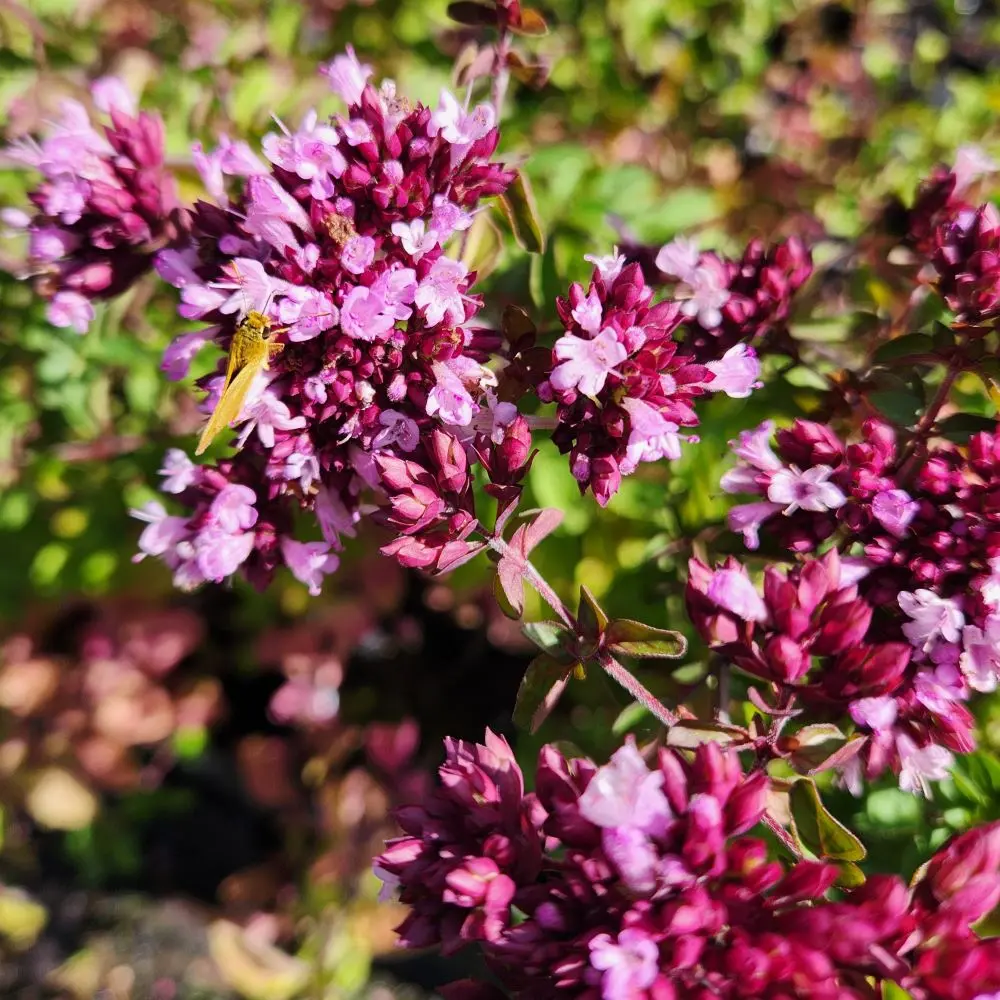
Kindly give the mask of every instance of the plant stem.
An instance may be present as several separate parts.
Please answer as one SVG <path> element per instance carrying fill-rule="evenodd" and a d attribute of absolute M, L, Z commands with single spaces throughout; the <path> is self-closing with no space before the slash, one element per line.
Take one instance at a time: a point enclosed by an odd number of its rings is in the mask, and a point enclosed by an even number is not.
<path fill-rule="evenodd" d="M 947 401 L 955 381 L 963 369 L 961 362 L 952 361 L 934 397 L 915 428 L 913 436 L 901 458 L 899 469 L 899 482 L 906 483 L 915 470 L 915 466 L 921 456 L 941 410 Z"/>
<path fill-rule="evenodd" d="M 573 634 L 579 636 L 583 633 L 577 619 L 567 608 L 553 589 L 529 560 L 511 550 L 510 546 L 499 536 L 489 536 L 486 541 L 490 548 L 501 556 L 515 559 L 520 563 L 524 579 L 529 582 Z M 630 672 L 607 653 L 599 652 L 596 660 L 605 672 L 667 727 L 677 724 L 678 717 L 665 706 Z"/>
<path fill-rule="evenodd" d="M 623 666 L 607 654 L 602 654 L 599 659 L 599 663 L 606 673 L 629 693 L 635 700 L 641 704 L 665 725 L 669 728 L 678 722 L 678 717 L 668 709 L 633 675 Z"/>
<path fill-rule="evenodd" d="M 503 557 L 514 559 L 520 564 L 524 577 L 553 610 L 565 625 L 577 632 L 577 623 L 575 618 L 568 610 L 554 590 L 531 563 L 526 559 L 513 551 L 504 539 L 498 536 L 487 536 L 487 543 L 491 549 Z"/>

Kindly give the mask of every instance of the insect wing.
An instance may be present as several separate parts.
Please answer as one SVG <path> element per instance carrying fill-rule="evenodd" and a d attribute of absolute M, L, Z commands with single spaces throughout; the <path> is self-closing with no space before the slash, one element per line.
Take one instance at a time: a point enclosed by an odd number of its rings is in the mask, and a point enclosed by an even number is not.
<path fill-rule="evenodd" d="M 228 376 L 219 401 L 201 435 L 195 454 L 199 455 L 203 453 L 217 434 L 239 417 L 245 399 L 256 374 L 264 368 L 263 359 L 246 364 L 229 380 Z"/>

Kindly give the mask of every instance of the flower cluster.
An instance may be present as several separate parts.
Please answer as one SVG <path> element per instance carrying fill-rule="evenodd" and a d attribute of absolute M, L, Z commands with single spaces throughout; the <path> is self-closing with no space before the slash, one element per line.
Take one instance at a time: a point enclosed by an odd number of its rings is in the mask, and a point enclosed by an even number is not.
<path fill-rule="evenodd" d="M 691 561 L 687 594 L 688 612 L 702 636 L 719 654 L 750 675 L 772 683 L 779 693 L 779 707 L 804 709 L 810 720 L 854 721 L 862 736 L 850 743 L 851 755 L 841 755 L 842 774 L 851 789 L 860 794 L 862 778 L 873 779 L 889 766 L 898 772 L 901 788 L 928 793 L 928 782 L 946 777 L 952 760 L 951 751 L 968 752 L 973 748 L 973 719 L 962 703 L 971 692 L 953 665 L 924 663 L 902 634 L 893 642 L 882 637 L 893 634 L 887 623 L 875 620 L 875 607 L 857 592 L 858 563 L 843 562 L 834 548 L 821 558 L 807 560 L 785 574 L 771 565 L 766 569 L 761 597 L 741 564 L 733 558 L 713 571 L 697 560 Z"/>
<path fill-rule="evenodd" d="M 844 554 L 857 548 L 864 576 L 859 585 L 873 603 L 899 608 L 893 618 L 921 661 L 930 661 L 952 674 L 958 666 L 965 683 L 979 691 L 993 690 L 1000 675 L 1000 656 L 995 639 L 1000 632 L 1000 512 L 996 500 L 1000 486 L 1000 434 L 983 432 L 973 435 L 966 446 L 936 443 L 918 463 L 898 447 L 894 430 L 884 422 L 872 419 L 863 424 L 861 440 L 847 445 L 825 425 L 801 420 L 776 434 L 769 421 L 732 443 L 739 464 L 722 478 L 722 488 L 731 493 L 756 493 L 763 499 L 731 509 L 729 525 L 742 532 L 749 547 L 756 549 L 763 524 L 785 548 L 809 553 L 832 537 Z"/>
<path fill-rule="evenodd" d="M 243 143 L 225 140 L 212 154 L 196 150 L 196 163 L 215 202 L 195 205 L 188 241 L 158 254 L 159 274 L 180 289 L 182 315 L 211 325 L 177 339 L 165 355 L 164 368 L 172 378 L 183 377 L 194 354 L 210 339 L 228 350 L 240 317 L 252 309 L 264 317 L 265 335 L 280 338 L 281 352 L 256 374 L 242 405 L 237 455 L 211 469 L 187 467 L 164 487 L 189 505 L 189 517 L 157 519 L 157 529 L 143 540 L 142 551 L 164 557 L 182 587 L 227 576 L 239 568 L 262 585 L 282 562 L 317 592 L 323 576 L 335 568 L 342 535 L 351 535 L 365 510 L 361 494 L 380 487 L 385 473 L 390 493 L 400 485 L 392 473 L 423 454 L 422 439 L 442 426 L 469 446 L 480 428 L 492 433 L 511 421 L 489 392 L 496 378 L 485 364 L 495 337 L 467 326 L 482 304 L 470 291 L 476 275 L 442 249 L 454 235 L 470 227 L 478 200 L 503 191 L 513 175 L 489 160 L 499 139 L 490 105 L 467 110 L 445 91 L 436 110 L 412 104 L 388 80 L 378 89 L 368 81 L 371 71 L 349 51 L 322 69 L 349 112 L 325 122 L 311 112 L 295 132 L 284 128 L 265 137 L 262 160 Z M 314 511 L 324 540 L 296 542 L 292 515 L 298 507 Z M 221 372 L 206 379 L 209 407 L 216 405 L 225 383 Z M 392 518 L 407 521 L 406 538 L 419 532 L 411 510 L 394 505 Z"/>
<path fill-rule="evenodd" d="M 1000 217 L 992 203 L 976 207 L 965 200 L 965 194 L 984 176 L 997 170 L 997 164 L 978 147 L 966 146 L 958 151 L 953 169 L 940 168 L 923 184 L 907 217 L 907 241 L 929 264 L 925 275 L 955 314 L 958 328 L 971 335 L 988 333 L 1000 315 L 1000 297 L 996 291 L 999 280 Z"/>
<path fill-rule="evenodd" d="M 661 248 L 654 263 L 659 273 L 676 279 L 672 298 L 653 303 L 655 287 L 639 259 L 629 264 L 624 254 L 598 258 L 588 290 L 575 283 L 557 306 L 565 331 L 553 347 L 550 372 L 536 388 L 541 399 L 558 403 L 554 441 L 570 458 L 570 468 L 582 491 L 590 488 L 601 505 L 607 504 L 622 480 L 642 462 L 679 458 L 682 440 L 697 440 L 683 431 L 699 424 L 693 401 L 706 392 L 722 392 L 740 399 L 757 387 L 760 368 L 752 342 L 787 315 L 791 295 L 811 273 L 809 254 L 794 240 L 767 253 L 757 241 L 749 245 L 742 261 L 732 261 L 711 253 L 700 253 L 692 242 L 680 238 Z"/>
<path fill-rule="evenodd" d="M 451 951 L 470 941 L 480 942 L 491 968 L 511 995 L 528 998 L 588 997 L 609 999 L 809 996 L 834 999 L 872 995 L 870 983 L 895 982 L 916 996 L 971 1000 L 1000 987 L 997 942 L 979 940 L 970 929 L 1000 898 L 999 825 L 985 827 L 959 838 L 937 855 L 912 893 L 896 876 L 877 876 L 835 901 L 825 898 L 839 876 L 836 866 L 806 860 L 788 867 L 770 859 L 765 841 L 745 834 L 763 817 L 768 780 L 761 771 L 745 777 L 736 756 L 707 743 L 687 758 L 675 750 L 661 750 L 651 768 L 633 743 L 627 743 L 600 769 L 586 760 L 567 760 L 552 746 L 541 750 L 534 794 L 524 795 L 522 777 L 505 742 L 488 733 L 486 747 L 449 740 L 441 785 L 422 805 L 404 808 L 398 817 L 405 833 L 376 860 L 376 872 L 413 908 L 399 931 L 405 947 L 440 945 Z M 962 886 L 966 873 L 975 868 L 970 886 Z"/>
<path fill-rule="evenodd" d="M 42 183 L 29 195 L 37 211 L 31 216 L 19 210 L 6 210 L 3 221 L 14 228 L 26 230 L 29 239 L 28 264 L 38 291 L 48 301 L 47 318 L 55 325 L 85 332 L 94 316 L 93 300 L 118 295 L 151 267 L 153 253 L 176 237 L 182 221 L 177 209 L 173 179 L 164 166 L 164 128 L 159 116 L 136 112 L 134 99 L 118 79 L 104 78 L 93 83 L 92 98 L 96 107 L 109 115 L 111 124 L 95 130 L 85 107 L 77 101 L 63 101 L 61 117 L 43 141 L 22 140 L 6 151 L 13 159 L 42 173 Z"/>

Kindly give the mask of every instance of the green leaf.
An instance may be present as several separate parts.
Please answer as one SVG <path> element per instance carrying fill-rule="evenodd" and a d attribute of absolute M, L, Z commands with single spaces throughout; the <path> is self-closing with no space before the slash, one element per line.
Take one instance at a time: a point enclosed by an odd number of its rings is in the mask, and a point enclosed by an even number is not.
<path fill-rule="evenodd" d="M 714 742 L 724 746 L 746 740 L 746 733 L 737 727 L 719 723 L 706 722 L 699 720 L 681 720 L 668 729 L 666 741 L 669 746 L 688 749 L 692 749 L 704 743 Z"/>
<path fill-rule="evenodd" d="M 633 702 L 622 710 L 612 724 L 612 733 L 616 736 L 621 736 L 635 727 L 651 714 L 647 708 L 638 702 Z"/>
<path fill-rule="evenodd" d="M 866 878 L 862 869 L 852 862 L 848 861 L 843 861 L 838 863 L 839 874 L 835 884 L 840 887 L 846 889 L 857 888 L 865 883 Z"/>
<path fill-rule="evenodd" d="M 510 225 L 515 239 L 520 246 L 530 253 L 539 254 L 545 249 L 545 241 L 538 218 L 534 196 L 526 176 L 518 170 L 514 180 L 504 194 L 500 195 L 500 202 Z"/>
<path fill-rule="evenodd" d="M 872 392 L 869 396 L 870 402 L 888 419 L 899 426 L 908 427 L 915 424 L 923 406 L 923 401 L 913 392 L 901 389 Z"/>
<path fill-rule="evenodd" d="M 617 619 L 610 622 L 604 631 L 604 636 L 607 647 L 613 654 L 639 658 L 681 658 L 687 650 L 687 639 L 677 631 L 658 629 L 630 619 Z"/>
<path fill-rule="evenodd" d="M 801 843 L 820 858 L 842 861 L 858 861 L 864 859 L 866 851 L 860 840 L 825 809 L 814 782 L 804 777 L 793 784 L 790 794 L 790 807 L 795 830 Z"/>
<path fill-rule="evenodd" d="M 498 228 L 487 213 L 480 213 L 466 234 L 461 256 L 461 261 L 468 271 L 475 271 L 479 279 L 484 278 L 494 270 L 502 251 L 502 238 Z"/>
<path fill-rule="evenodd" d="M 526 671 L 519 688 L 513 713 L 513 722 L 520 728 L 534 732 L 545 718 L 553 705 L 545 702 L 556 685 L 564 685 L 570 672 L 569 667 L 546 653 L 542 653 L 533 660 Z"/>
<path fill-rule="evenodd" d="M 896 983 L 890 980 L 883 980 L 882 985 L 882 1000 L 912 1000 L 912 995 Z"/>
<path fill-rule="evenodd" d="M 598 641 L 608 624 L 609 619 L 587 587 L 581 585 L 580 602 L 577 616 L 585 637 L 595 642 Z"/>
<path fill-rule="evenodd" d="M 540 649 L 544 652 L 568 665 L 574 662 L 574 658 L 566 651 L 567 641 L 572 638 L 566 628 L 557 622 L 547 621 L 525 623 L 522 627 L 524 634 Z"/>
<path fill-rule="evenodd" d="M 932 354 L 936 348 L 933 338 L 926 334 L 914 333 L 897 337 L 881 345 L 875 352 L 873 358 L 874 362 L 878 364 L 885 364 L 922 355 Z"/>
<path fill-rule="evenodd" d="M 993 431 L 996 427 L 996 420 L 968 413 L 957 413 L 941 421 L 937 425 L 934 432 L 958 444 L 966 444 L 973 435 L 982 431 Z"/>

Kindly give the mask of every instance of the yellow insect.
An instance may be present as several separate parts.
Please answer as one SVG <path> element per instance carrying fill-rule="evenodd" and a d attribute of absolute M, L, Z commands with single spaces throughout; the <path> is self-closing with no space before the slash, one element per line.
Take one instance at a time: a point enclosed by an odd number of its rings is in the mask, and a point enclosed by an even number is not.
<path fill-rule="evenodd" d="M 272 320 L 263 313 L 250 309 L 237 325 L 229 350 L 227 370 L 219 401 L 201 435 L 194 454 L 201 455 L 220 431 L 238 418 L 250 387 L 257 374 L 267 368 L 270 360 L 284 348 L 284 344 L 275 342 L 271 338 L 283 330 L 274 328 Z"/>

